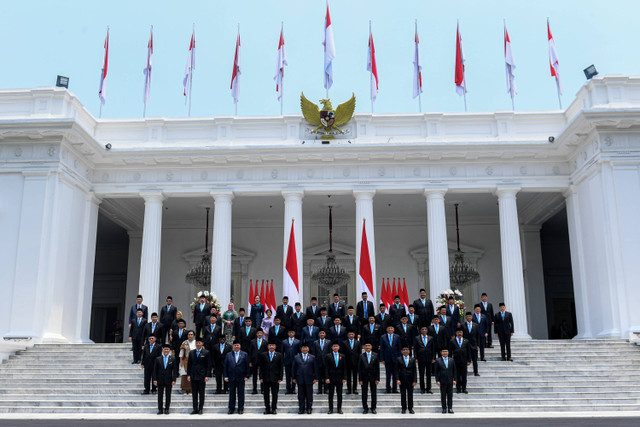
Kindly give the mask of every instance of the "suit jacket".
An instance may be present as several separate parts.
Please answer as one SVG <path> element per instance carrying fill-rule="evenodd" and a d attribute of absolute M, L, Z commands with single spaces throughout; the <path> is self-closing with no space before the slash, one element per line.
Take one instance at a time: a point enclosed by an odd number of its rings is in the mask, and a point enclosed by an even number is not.
<path fill-rule="evenodd" d="M 235 356 L 235 352 L 232 350 L 226 355 L 223 366 L 224 370 L 224 377 L 229 379 L 229 381 L 242 381 L 250 376 L 250 366 L 249 357 L 247 353 L 241 350 L 239 352 L 238 364 L 236 363 Z"/>
<path fill-rule="evenodd" d="M 158 321 L 152 331 L 152 326 L 153 326 L 152 322 L 148 322 L 144 328 L 143 339 L 146 343 L 148 341 L 148 337 L 152 335 L 156 337 L 156 343 L 164 343 L 165 337 L 165 330 L 162 324 Z"/>
<path fill-rule="evenodd" d="M 232 352 L 232 345 L 225 343 L 222 351 L 219 343 L 211 347 L 212 362 L 216 370 L 223 368 L 224 361 L 228 353 Z"/>
<path fill-rule="evenodd" d="M 353 349 L 351 347 L 349 339 L 344 340 L 342 344 L 343 352 L 346 357 L 347 366 L 357 368 L 360 354 L 362 353 L 361 346 L 361 341 L 354 337 L 353 344 Z"/>
<path fill-rule="evenodd" d="M 251 363 L 254 367 L 259 365 L 260 353 L 264 353 L 268 351 L 268 341 L 262 337 L 260 348 L 258 348 L 258 340 L 259 339 L 255 338 L 251 341 L 249 354 Z"/>
<path fill-rule="evenodd" d="M 376 323 L 373 328 L 373 332 L 371 332 L 371 328 L 369 322 L 363 326 L 362 333 L 362 338 L 363 342 L 370 341 L 372 345 L 372 351 L 377 353 L 379 350 L 379 344 L 380 334 L 382 330 L 380 325 Z"/>
<path fill-rule="evenodd" d="M 135 304 L 131 306 L 129 316 L 129 322 L 131 325 L 135 319 L 136 321 L 137 317 L 137 304 Z M 146 320 L 148 320 L 148 307 L 142 303 L 141 308 L 143 309 L 143 313 L 142 318 Z"/>
<path fill-rule="evenodd" d="M 435 365 L 435 378 L 437 383 L 438 381 L 442 385 L 451 384 L 455 381 L 456 373 L 456 364 L 452 358 L 448 357 L 448 366 L 445 366 L 444 359 L 441 357 L 436 360 Z"/>
<path fill-rule="evenodd" d="M 367 301 L 367 315 L 365 319 L 364 308 L 364 301 L 359 301 L 356 306 L 356 314 L 363 324 L 368 322 L 368 317 L 372 315 L 375 316 L 375 309 L 373 304 L 371 301 Z"/>
<path fill-rule="evenodd" d="M 503 321 L 501 312 L 496 313 L 494 317 L 494 321 L 495 331 L 500 337 L 510 337 L 510 334 L 514 332 L 514 327 L 513 318 L 511 312 L 505 311 L 504 321 Z"/>
<path fill-rule="evenodd" d="M 249 317 L 245 316 L 243 319 L 242 325 L 240 324 L 240 320 L 241 318 L 239 317 L 234 320 L 233 329 L 233 335 L 237 338 L 239 339 L 240 335 L 240 329 L 245 326 L 244 320 L 245 320 Z"/>
<path fill-rule="evenodd" d="M 418 298 L 418 299 L 414 300 L 413 305 L 417 314 L 420 316 L 420 321 L 422 322 L 420 326 L 429 326 L 434 315 L 434 306 L 431 300 L 425 297 L 425 303 L 423 304 L 422 300 Z"/>
<path fill-rule="evenodd" d="M 307 354 L 307 359 L 305 363 L 302 353 L 295 356 L 292 366 L 292 378 L 296 380 L 297 385 L 313 384 L 313 381 L 318 379 L 318 367 L 315 358 L 312 354 Z"/>
<path fill-rule="evenodd" d="M 485 304 L 487 305 L 486 310 L 483 302 L 480 302 L 481 310 L 481 314 L 482 314 L 486 315 L 489 323 L 495 322 L 494 321 L 494 310 L 492 305 L 489 301 Z"/>
<path fill-rule="evenodd" d="M 285 326 L 287 329 L 291 329 L 291 317 L 293 314 L 294 310 L 291 305 L 287 305 L 286 311 L 283 305 L 277 306 L 275 317 L 281 319 L 281 325 Z"/>
<path fill-rule="evenodd" d="M 361 335 L 361 323 L 360 319 L 357 315 L 353 315 L 352 319 L 347 314 L 344 319 L 343 325 L 347 330 L 347 332 L 354 332 L 356 336 L 356 337 L 360 335 Z"/>
<path fill-rule="evenodd" d="M 274 339 L 276 344 L 276 352 L 282 352 L 282 341 L 288 338 L 288 333 L 287 335 L 288 328 L 281 324 L 278 328 L 278 332 L 276 334 L 276 326 L 274 325 L 270 327 L 269 332 L 269 339 Z"/>
<path fill-rule="evenodd" d="M 253 327 L 250 328 L 247 335 L 247 328 L 245 325 L 239 332 L 239 336 L 235 336 L 240 342 L 242 351 L 243 351 L 249 354 L 252 340 L 256 337 L 256 329 Z"/>
<path fill-rule="evenodd" d="M 369 362 L 367 357 L 367 353 L 365 352 L 360 355 L 358 367 L 359 377 L 359 381 L 366 383 L 370 381 L 380 381 L 380 367 L 379 358 L 377 353 L 371 352 L 371 361 Z"/>
<path fill-rule="evenodd" d="M 315 326 L 319 328 L 320 330 L 324 330 L 326 332 L 334 325 L 331 317 L 327 316 L 326 315 L 324 319 L 320 316 L 316 318 L 315 322 Z"/>
<path fill-rule="evenodd" d="M 323 348 L 321 348 L 321 344 L 320 340 L 317 340 L 310 349 L 310 351 L 315 357 L 316 362 L 318 365 L 319 373 L 323 372 L 319 370 L 324 368 L 324 356 L 331 352 L 331 346 L 332 342 L 325 338 Z"/>
<path fill-rule="evenodd" d="M 397 306 L 394 304 L 392 304 L 389 309 L 389 314 L 391 317 L 390 324 L 395 327 L 401 323 L 401 317 L 407 312 L 405 307 L 402 303 Z"/>
<path fill-rule="evenodd" d="M 295 334 L 296 338 L 300 339 L 301 337 L 303 327 L 305 327 L 307 323 L 307 317 L 301 310 L 299 318 L 296 312 L 293 313 L 291 317 L 291 328 L 295 329 Z"/>
<path fill-rule="evenodd" d="M 380 360 L 385 362 L 393 364 L 397 358 L 401 355 L 401 349 L 400 338 L 395 332 L 392 336 L 391 343 L 390 343 L 388 334 L 385 333 L 380 336 Z"/>
<path fill-rule="evenodd" d="M 402 385 L 413 385 L 413 383 L 417 383 L 417 378 L 416 357 L 408 357 L 408 367 L 405 363 L 404 356 L 401 355 L 396 359 L 398 378 Z"/>
<path fill-rule="evenodd" d="M 338 365 L 336 366 L 334 354 L 332 350 L 330 353 L 324 356 L 324 378 L 333 381 L 343 381 L 346 377 L 346 358 L 342 353 L 338 353 Z"/>
<path fill-rule="evenodd" d="M 172 334 L 172 338 L 171 345 L 173 350 L 177 353 L 178 355 L 180 346 L 187 338 L 187 332 L 188 330 L 186 328 L 182 330 L 182 337 L 180 337 L 180 334 L 179 329 L 174 329 L 173 333 Z"/>
<path fill-rule="evenodd" d="M 207 377 L 211 370 L 211 359 L 209 355 L 209 351 L 203 347 L 200 351 L 199 357 L 196 350 L 192 350 L 189 352 L 187 364 L 187 375 L 191 377 L 191 380 L 202 381 Z"/>
<path fill-rule="evenodd" d="M 297 339 L 293 338 L 292 344 L 289 344 L 289 340 L 288 338 L 282 342 L 282 347 L 283 351 L 282 352 L 285 366 L 292 366 L 293 362 L 295 356 L 300 353 L 301 349 L 301 341 Z"/>
<path fill-rule="evenodd" d="M 282 380 L 284 367 L 283 358 L 282 354 L 278 352 L 274 352 L 272 360 L 270 357 L 270 353 L 268 351 L 260 354 L 260 362 L 259 378 L 265 382 L 277 382 Z"/>
<path fill-rule="evenodd" d="M 320 308 L 317 304 L 315 307 L 315 313 L 313 310 L 312 306 L 308 306 L 305 311 L 305 314 L 307 318 L 312 318 L 315 320 L 319 315 L 320 317 Z"/>
<path fill-rule="evenodd" d="M 313 326 L 311 330 L 312 331 L 310 331 L 308 326 L 306 326 L 302 329 L 301 334 L 301 338 L 302 344 L 306 344 L 310 346 L 311 347 L 316 340 L 318 340 L 319 329 L 317 326 Z"/>
<path fill-rule="evenodd" d="M 458 343 L 457 338 L 452 338 L 449 343 L 449 349 L 450 353 L 456 364 L 460 365 L 469 363 L 471 360 L 471 346 L 469 340 L 462 338 L 462 343 L 461 347 Z"/>
<path fill-rule="evenodd" d="M 487 316 L 481 313 L 480 316 L 480 321 L 478 321 L 478 319 L 475 313 L 473 313 L 472 320 L 475 324 L 477 324 L 479 329 L 479 333 L 482 338 L 485 334 L 489 332 L 489 329 L 490 323 Z"/>
<path fill-rule="evenodd" d="M 376 317 L 376 323 L 381 326 L 381 330 L 385 333 L 386 333 L 386 329 L 389 324 L 390 324 L 395 327 L 395 326 L 391 321 L 391 316 L 387 313 L 384 314 L 384 319 L 381 313 L 379 313 Z"/>
<path fill-rule="evenodd" d="M 178 364 L 173 356 L 169 355 L 167 361 L 167 365 L 165 369 L 164 362 L 164 356 L 160 355 L 155 359 L 154 370 L 153 368 L 152 378 L 154 382 L 157 381 L 158 385 L 162 385 L 167 386 L 176 380 L 178 372 Z"/>
<path fill-rule="evenodd" d="M 208 349 L 213 345 L 219 344 L 219 338 L 223 333 L 222 328 L 218 325 L 214 323 L 213 333 L 211 330 L 211 324 L 210 324 L 203 328 L 204 336 L 204 340 L 205 348 Z"/>
<path fill-rule="evenodd" d="M 165 305 L 162 307 L 159 316 L 159 322 L 163 324 L 168 332 L 176 318 L 177 312 L 177 308 L 172 304 L 169 310 L 167 310 L 167 306 Z"/>
<path fill-rule="evenodd" d="M 331 302 L 328 306 L 328 316 L 332 318 L 333 319 L 336 317 L 343 319 L 346 314 L 345 304 L 341 301 L 340 301 L 336 304 L 338 304 L 338 308 L 336 310 L 335 304 L 337 303 Z"/>
<path fill-rule="evenodd" d="M 265 307 L 261 302 L 259 305 L 253 304 L 251 307 L 251 314 L 250 316 L 252 320 L 252 323 L 254 327 L 260 327 L 265 316 Z"/>
<path fill-rule="evenodd" d="M 448 342 L 449 338 L 445 328 L 441 325 L 438 325 L 438 332 L 436 333 L 435 325 L 432 324 L 428 329 L 428 334 L 434 338 L 434 345 L 435 351 L 439 353 L 443 348 L 448 348 Z"/>
<path fill-rule="evenodd" d="M 451 310 L 451 308 L 449 304 L 447 304 L 446 307 L 446 313 L 447 315 L 452 317 L 452 320 L 456 323 L 456 327 L 457 327 L 457 323 L 461 323 L 460 312 L 460 310 L 458 306 L 454 304 L 453 310 Z"/>
<path fill-rule="evenodd" d="M 412 321 L 411 314 L 407 314 L 408 319 L 408 323 L 412 325 L 413 326 L 416 333 L 416 334 L 420 333 L 420 330 L 422 326 L 422 317 L 416 313 L 413 314 L 413 319 Z"/>
<path fill-rule="evenodd" d="M 416 333 L 416 329 L 411 325 L 407 323 L 406 327 L 406 331 L 401 323 L 396 330 L 396 334 L 400 336 L 400 340 L 401 348 L 404 346 L 408 346 L 410 350 L 413 348 L 414 340 Z"/>
<path fill-rule="evenodd" d="M 203 310 L 200 309 L 200 304 L 199 302 L 195 304 L 193 318 L 193 324 L 205 326 L 209 323 L 210 311 L 211 307 L 208 303 L 204 303 Z"/>
<path fill-rule="evenodd" d="M 129 337 L 133 340 L 143 340 L 144 338 L 144 329 L 147 322 L 146 321 L 143 316 L 140 321 L 140 325 L 138 327 L 137 318 L 131 323 L 131 326 L 129 332 Z"/>
<path fill-rule="evenodd" d="M 447 321 L 443 320 L 443 316 L 439 314 L 440 320 L 440 326 L 444 326 L 446 330 L 447 340 L 454 336 L 455 336 L 455 332 L 457 327 L 457 323 L 456 322 L 451 316 L 447 315 L 445 316 L 446 320 Z"/>
<path fill-rule="evenodd" d="M 436 353 L 436 342 L 435 338 L 427 334 L 427 342 L 426 347 L 424 343 L 422 334 L 421 334 L 414 338 L 414 348 L 416 359 L 422 363 L 429 363 L 435 359 Z"/>
<path fill-rule="evenodd" d="M 141 365 L 147 369 L 152 370 L 154 367 L 154 363 L 158 356 L 160 356 L 162 352 L 162 345 L 157 343 L 154 344 L 152 352 L 150 348 L 150 344 L 147 342 L 144 347 L 143 352 L 142 361 Z"/>
<path fill-rule="evenodd" d="M 340 332 L 338 333 L 336 329 L 336 326 L 334 324 L 328 332 L 328 337 L 332 342 L 336 342 L 341 343 L 346 339 L 347 333 L 347 329 L 344 325 L 340 325 Z"/>
<path fill-rule="evenodd" d="M 472 350 L 474 350 L 480 346 L 481 337 L 478 324 L 471 322 L 471 332 L 469 332 L 469 323 L 465 321 L 462 326 L 463 330 L 463 337 L 469 341 Z"/>

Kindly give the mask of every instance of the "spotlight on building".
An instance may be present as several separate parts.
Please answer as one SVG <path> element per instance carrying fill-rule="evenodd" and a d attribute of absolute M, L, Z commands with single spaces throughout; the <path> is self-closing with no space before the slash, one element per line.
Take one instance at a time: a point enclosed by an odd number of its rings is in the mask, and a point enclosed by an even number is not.
<path fill-rule="evenodd" d="M 105 148 L 107 151 L 111 150 L 112 146 L 112 144 L 111 143 L 107 143 L 106 145 L 105 143 Z"/>
<path fill-rule="evenodd" d="M 549 143 L 553 143 L 555 141 L 555 137 L 553 136 L 549 136 L 548 139 Z"/>
<path fill-rule="evenodd" d="M 594 65 L 593 64 L 583 70 L 587 80 L 589 80 L 593 78 L 594 76 L 598 75 L 598 73 Z"/>
<path fill-rule="evenodd" d="M 64 76 L 58 75 L 56 81 L 56 87 L 63 87 L 68 89 L 69 83 L 69 78 Z"/>

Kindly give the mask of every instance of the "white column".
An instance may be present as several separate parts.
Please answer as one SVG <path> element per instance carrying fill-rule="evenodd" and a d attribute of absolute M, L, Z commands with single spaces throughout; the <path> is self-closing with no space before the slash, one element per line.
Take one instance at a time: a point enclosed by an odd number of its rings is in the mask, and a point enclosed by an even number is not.
<path fill-rule="evenodd" d="M 226 307 L 231 298 L 231 259 L 232 225 L 232 205 L 233 193 L 230 191 L 210 192 L 215 202 L 213 224 L 212 272 L 211 289 L 216 295 L 221 307 Z M 235 301 L 236 305 L 241 301 Z"/>
<path fill-rule="evenodd" d="M 514 323 L 514 338 L 529 339 L 531 338 L 528 332 L 527 313 L 525 297 L 521 246 L 516 199 L 516 194 L 521 188 L 517 186 L 500 186 L 495 190 L 498 197 L 502 263 L 504 301 L 508 311 L 512 312 Z"/>
<path fill-rule="evenodd" d="M 302 200 L 304 196 L 304 191 L 283 191 L 282 194 L 284 198 L 284 224 L 283 271 L 283 285 L 285 282 L 287 254 L 290 236 L 292 219 L 293 220 L 298 276 L 299 293 L 297 298 L 288 294 L 290 304 L 293 305 L 299 301 L 303 308 L 305 306 L 304 297 L 303 266 L 302 221 Z M 276 297 L 277 304 L 281 299 Z"/>
<path fill-rule="evenodd" d="M 436 299 L 442 289 L 450 289 L 449 262 L 444 197 L 447 189 L 443 187 L 435 187 L 433 188 L 426 188 L 424 192 L 426 198 L 427 210 L 428 244 L 429 280 L 430 298 L 437 306 Z"/>
<path fill-rule="evenodd" d="M 360 262 L 362 237 L 362 227 L 363 219 L 365 219 L 365 228 L 369 247 L 369 251 L 372 273 L 372 283 L 375 295 L 369 296 L 369 300 L 372 301 L 376 310 L 379 304 L 380 294 L 377 288 L 376 271 L 375 239 L 374 230 L 373 198 L 375 194 L 375 190 L 354 190 L 353 193 L 356 203 L 356 262 L 355 269 L 356 283 L 359 284 L 358 278 Z M 361 300 L 361 295 L 360 286 L 356 285 L 356 300 Z"/>
<path fill-rule="evenodd" d="M 93 289 L 96 246 L 98 215 L 99 204 L 101 203 L 101 199 L 97 198 L 94 193 L 89 193 L 86 198 L 83 237 L 82 259 L 80 261 L 81 265 L 80 278 L 82 281 L 78 289 L 78 301 L 76 327 L 74 342 L 89 343 L 93 343 L 89 338 L 91 319 L 92 297 Z"/>
<path fill-rule="evenodd" d="M 530 335 L 535 339 L 548 339 L 547 315 L 543 265 L 540 235 L 541 225 L 525 225 L 521 227 L 521 238 L 523 249 L 523 265 L 525 289 L 525 300 L 526 298 Z"/>
<path fill-rule="evenodd" d="M 143 230 L 140 272 L 139 293 L 144 297 L 144 304 L 148 306 L 149 318 L 153 312 L 158 312 L 159 302 L 160 273 L 161 259 L 162 215 L 163 202 L 165 198 L 162 192 L 146 192 L 141 194 L 145 201 L 145 208 Z"/>

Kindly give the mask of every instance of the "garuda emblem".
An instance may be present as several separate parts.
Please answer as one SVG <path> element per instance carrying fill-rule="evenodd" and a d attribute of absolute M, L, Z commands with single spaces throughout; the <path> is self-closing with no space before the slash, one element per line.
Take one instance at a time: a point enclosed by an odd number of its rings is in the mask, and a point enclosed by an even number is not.
<path fill-rule="evenodd" d="M 337 132 L 344 135 L 344 131 L 339 128 L 349 122 L 353 115 L 355 108 L 356 102 L 354 93 L 349 100 L 341 104 L 334 110 L 329 99 L 322 99 L 318 101 L 323 105 L 321 110 L 318 105 L 308 100 L 302 92 L 301 97 L 301 109 L 306 122 L 317 127 L 309 133 L 319 133 L 320 129 L 328 138 Z"/>

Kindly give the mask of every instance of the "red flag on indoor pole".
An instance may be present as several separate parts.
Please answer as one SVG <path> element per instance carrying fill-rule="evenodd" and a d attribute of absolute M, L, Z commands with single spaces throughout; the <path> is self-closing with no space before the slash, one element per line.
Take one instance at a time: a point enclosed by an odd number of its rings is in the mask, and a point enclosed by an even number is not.
<path fill-rule="evenodd" d="M 358 273 L 358 277 L 360 285 L 360 293 L 367 292 L 373 302 L 376 300 L 371 263 L 368 242 L 366 234 L 365 220 L 363 218 L 362 232 L 362 236 L 360 252 L 360 263 Z"/>
<path fill-rule="evenodd" d="M 270 298 L 270 306 L 274 314 L 277 306 L 277 304 L 275 296 L 274 285 L 273 280 L 272 278 L 271 282 L 269 300 Z"/>
<path fill-rule="evenodd" d="M 385 303 L 387 310 L 388 310 L 393 302 L 393 298 L 391 286 L 389 277 L 387 279 L 386 298 Z"/>
<path fill-rule="evenodd" d="M 262 280 L 261 283 L 260 294 L 259 292 L 260 300 L 261 304 L 265 305 L 265 293 L 264 280 Z"/>
<path fill-rule="evenodd" d="M 287 256 L 285 262 L 285 270 L 283 286 L 283 294 L 289 297 L 289 301 L 293 303 L 300 302 L 299 281 L 298 272 L 298 266 L 295 241 L 294 223 L 294 219 L 292 219 L 287 252 Z"/>
<path fill-rule="evenodd" d="M 456 90 L 457 94 L 464 97 L 465 111 L 467 110 L 466 101 L 466 96 L 467 90 L 465 72 L 465 61 L 462 43 L 461 35 L 459 29 L 459 24 L 457 25 L 456 46 L 455 73 L 455 79 Z"/>
<path fill-rule="evenodd" d="M 409 311 L 409 306 L 410 302 L 407 288 L 405 278 L 403 278 L 403 293 L 405 304 L 405 309 L 408 314 Z"/>
<path fill-rule="evenodd" d="M 250 316 L 251 312 L 251 307 L 254 302 L 255 298 L 255 294 L 252 280 L 250 280 L 249 295 L 248 302 L 247 315 Z"/>

